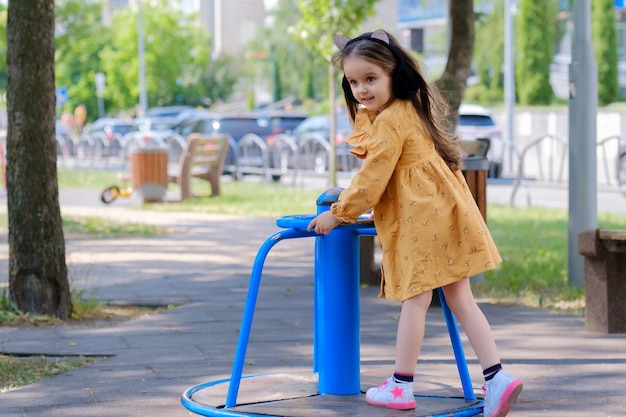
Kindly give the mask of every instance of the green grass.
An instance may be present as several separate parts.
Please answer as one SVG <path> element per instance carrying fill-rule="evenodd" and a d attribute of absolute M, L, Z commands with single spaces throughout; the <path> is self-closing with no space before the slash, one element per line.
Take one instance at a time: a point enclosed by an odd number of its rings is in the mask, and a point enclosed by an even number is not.
<path fill-rule="evenodd" d="M 129 223 L 95 217 L 85 217 L 63 216 L 63 228 L 65 233 L 86 235 L 91 239 L 116 238 L 139 236 L 147 237 L 166 233 L 164 228 L 146 224 L 136 223 Z"/>
<path fill-rule="evenodd" d="M 147 204 L 144 208 L 157 211 L 178 211 L 233 215 L 249 217 L 274 218 L 291 214 L 316 213 L 315 201 L 323 190 L 315 190 L 292 187 L 274 183 L 268 184 L 252 181 L 221 181 L 221 195 L 214 197 L 204 197 L 172 203 L 155 203 Z M 192 188 L 198 195 L 206 195 L 211 191 L 207 183 L 199 181 L 192 181 Z"/>
<path fill-rule="evenodd" d="M 136 223 L 126 223 L 104 218 L 94 217 L 63 216 L 62 220 L 64 233 L 66 238 L 79 235 L 87 237 L 91 239 L 118 238 L 137 236 L 147 237 L 167 233 L 165 228 L 152 225 Z M 8 219 L 6 213 L 0 213 L 0 233 L 6 233 L 8 226 Z"/>
<path fill-rule="evenodd" d="M 48 358 L 44 356 L 35 356 L 23 358 L 14 356 L 0 355 L 0 393 L 4 392 L 37 382 L 43 379 L 56 375 L 67 372 L 93 362 L 93 359 L 82 357 L 60 358 Z"/>
<path fill-rule="evenodd" d="M 485 273 L 483 282 L 473 285 L 477 297 L 488 297 L 501 302 L 508 302 L 551 309 L 556 309 L 579 314 L 584 306 L 583 289 L 569 285 L 567 277 L 568 237 L 567 210 L 530 208 L 516 208 L 501 206 L 488 206 L 488 224 L 504 262 L 496 270 Z M 276 184 L 265 184 L 254 180 L 236 182 L 224 179 L 221 184 L 222 188 L 221 196 L 201 198 L 175 203 L 158 203 L 146 205 L 144 209 L 163 211 L 186 211 L 254 217 L 275 218 L 290 214 L 315 213 L 315 199 L 323 190 L 302 189 Z M 80 175 L 85 186 L 90 187 L 99 184 L 109 185 L 109 179 L 116 179 L 115 174 L 110 174 L 86 171 Z M 599 214 L 598 227 L 626 229 L 626 215 Z M 204 181 L 192 181 L 192 187 L 195 193 L 207 194 L 211 188 Z M 60 182 L 60 186 L 66 186 L 65 182 Z M 64 174 L 64 178 L 73 176 Z"/>
<path fill-rule="evenodd" d="M 529 208 L 516 208 L 497 206 L 489 206 L 488 211 L 488 225 L 504 261 L 497 270 L 486 272 L 484 281 L 473 286 L 477 296 L 494 298 L 501 301 L 575 313 L 581 313 L 584 306 L 584 289 L 571 286 L 568 282 L 567 270 L 568 258 L 568 219 L 566 210 Z M 626 229 L 626 215 L 600 214 L 597 222 L 600 228 Z"/>
<path fill-rule="evenodd" d="M 202 197 L 180 202 L 158 203 L 147 204 L 142 208 L 157 211 L 175 211 L 234 215 L 252 217 L 274 218 L 289 214 L 316 213 L 315 200 L 324 189 L 313 190 L 304 189 L 277 184 L 268 184 L 262 183 L 256 178 L 244 181 L 234 181 L 224 178 L 221 183 L 221 195 L 216 197 Z M 92 170 L 78 171 L 59 169 L 58 174 L 59 189 L 68 188 L 103 189 L 114 184 L 120 186 L 131 186 L 123 183 L 117 178 L 117 173 L 109 171 L 96 171 Z M 211 190 L 209 184 L 205 181 L 192 179 L 192 189 L 195 194 L 202 195 L 209 195 Z M 169 189 L 176 190 L 176 185 L 169 184 Z"/>
<path fill-rule="evenodd" d="M 113 184 L 122 185 L 122 182 L 117 177 L 118 172 L 114 171 L 94 170 L 77 170 L 59 169 L 57 172 L 57 176 L 59 188 L 97 189 L 103 189 Z"/>

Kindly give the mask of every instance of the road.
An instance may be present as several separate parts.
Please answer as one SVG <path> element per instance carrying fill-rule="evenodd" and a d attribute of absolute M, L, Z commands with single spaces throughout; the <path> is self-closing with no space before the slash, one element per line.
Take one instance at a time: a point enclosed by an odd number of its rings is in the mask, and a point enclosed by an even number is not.
<path fill-rule="evenodd" d="M 519 188 L 515 194 L 514 207 L 527 207 L 530 197 L 530 206 L 546 208 L 553 208 L 568 209 L 568 187 L 566 183 L 536 183 L 528 182 L 526 186 Z M 626 214 L 626 193 L 622 193 L 617 187 L 599 186 L 597 194 L 597 201 L 598 213 Z M 504 205 L 510 205 L 513 191 L 513 179 L 489 179 L 487 185 L 487 204 Z M 326 179 L 310 177 L 297 180 L 296 185 L 304 187 L 321 188 L 326 187 Z M 344 173 L 339 173 L 336 184 L 340 187 L 346 187 L 349 183 L 350 177 Z M 285 177 L 281 181 L 287 185 L 293 184 L 291 177 Z"/>

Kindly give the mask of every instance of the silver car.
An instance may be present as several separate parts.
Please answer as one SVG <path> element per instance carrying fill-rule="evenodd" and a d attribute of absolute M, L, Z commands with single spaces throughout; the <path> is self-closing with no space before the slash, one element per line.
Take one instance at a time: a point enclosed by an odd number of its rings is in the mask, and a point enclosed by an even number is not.
<path fill-rule="evenodd" d="M 467 141 L 475 140 L 479 138 L 488 138 L 490 142 L 487 158 L 489 161 L 489 177 L 496 178 L 501 177 L 502 171 L 504 146 L 502 138 L 502 131 L 496 124 L 490 111 L 482 106 L 474 104 L 462 104 L 459 109 L 459 119 L 457 127 L 457 131 L 460 135 L 462 140 Z"/>

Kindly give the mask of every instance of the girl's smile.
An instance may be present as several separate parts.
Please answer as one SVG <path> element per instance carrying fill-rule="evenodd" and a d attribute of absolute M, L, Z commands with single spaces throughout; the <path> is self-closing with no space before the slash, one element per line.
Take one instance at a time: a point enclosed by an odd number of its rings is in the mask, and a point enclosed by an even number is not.
<path fill-rule="evenodd" d="M 352 92 L 357 101 L 358 101 L 369 110 L 374 111 L 379 111 L 386 107 L 392 96 L 392 82 L 391 77 L 383 68 L 368 61 L 358 56 L 348 56 L 343 61 L 343 71 L 351 87 Z"/>

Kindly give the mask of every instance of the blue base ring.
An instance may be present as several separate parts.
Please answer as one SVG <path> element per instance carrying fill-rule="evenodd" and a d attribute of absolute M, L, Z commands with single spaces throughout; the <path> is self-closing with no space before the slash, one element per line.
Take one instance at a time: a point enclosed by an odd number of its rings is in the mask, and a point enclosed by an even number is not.
<path fill-rule="evenodd" d="M 212 406 L 196 402 L 192 396 L 202 390 L 226 383 L 230 383 L 230 377 L 213 381 L 210 381 L 191 387 L 184 392 L 181 397 L 181 402 L 184 407 L 191 412 L 201 416 L 216 417 L 268 417 L 273 416 L 265 411 L 261 414 L 252 413 L 249 411 L 239 411 L 233 408 L 224 408 L 224 406 Z M 428 414 L 428 417 L 466 417 L 479 415 L 483 412 L 484 402 L 479 399 L 471 402 L 466 406 L 452 411 L 448 410 L 442 412 L 438 414 Z M 275 374 L 258 374 L 254 375 L 243 376 L 241 380 L 258 377 L 262 377 Z M 416 399 L 423 398 L 447 398 L 445 397 L 435 397 L 431 396 L 427 397 L 416 395 Z M 282 414 L 275 416 L 287 417 L 284 413 L 284 409 L 281 409 Z M 381 413 L 388 409 L 381 408 Z M 252 405 L 255 403 L 246 403 L 246 405 Z"/>

